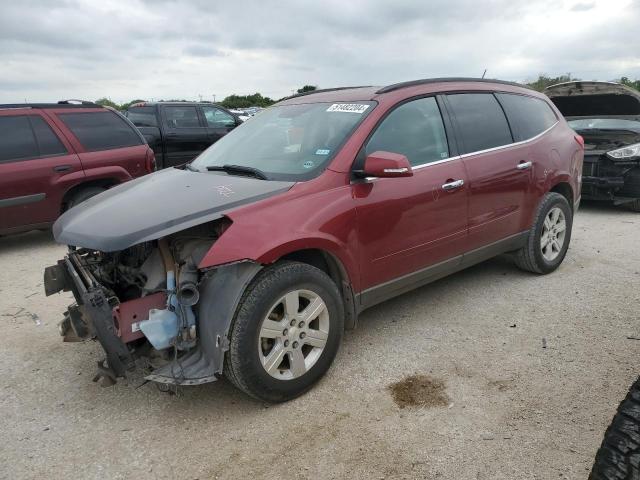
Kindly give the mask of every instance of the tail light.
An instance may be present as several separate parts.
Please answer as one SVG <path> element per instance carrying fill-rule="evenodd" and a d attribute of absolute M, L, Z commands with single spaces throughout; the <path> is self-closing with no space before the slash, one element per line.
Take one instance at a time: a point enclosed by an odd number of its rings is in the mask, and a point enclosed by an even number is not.
<path fill-rule="evenodd" d="M 578 144 L 579 144 L 582 149 L 584 149 L 584 138 L 580 135 L 575 134 L 574 138 Z"/>
<path fill-rule="evenodd" d="M 156 163 L 154 151 L 149 148 L 146 155 L 146 168 L 149 173 L 150 173 L 156 170 Z"/>

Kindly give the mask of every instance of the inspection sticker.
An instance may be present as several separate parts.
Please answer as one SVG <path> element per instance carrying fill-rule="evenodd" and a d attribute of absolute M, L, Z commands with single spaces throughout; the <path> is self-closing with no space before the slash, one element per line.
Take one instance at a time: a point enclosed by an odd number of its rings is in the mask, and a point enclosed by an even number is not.
<path fill-rule="evenodd" d="M 330 152 L 330 150 L 328 149 L 317 149 L 315 153 L 317 155 L 328 155 Z"/>
<path fill-rule="evenodd" d="M 330 112 L 355 113 L 361 114 L 365 112 L 369 107 L 369 105 L 363 104 L 333 104 L 325 111 Z"/>

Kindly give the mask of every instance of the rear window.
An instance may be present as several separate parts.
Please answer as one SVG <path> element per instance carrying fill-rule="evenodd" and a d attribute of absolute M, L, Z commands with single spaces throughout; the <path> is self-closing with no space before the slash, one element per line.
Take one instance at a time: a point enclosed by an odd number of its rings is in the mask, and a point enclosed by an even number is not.
<path fill-rule="evenodd" d="M 513 142 L 509 126 L 503 111 L 495 97 L 490 93 L 454 94 L 448 95 L 448 99 L 463 140 L 463 153 L 475 152 L 509 144 Z"/>
<path fill-rule="evenodd" d="M 62 155 L 68 153 L 66 149 L 48 124 L 44 120 L 44 119 L 38 116 L 30 116 L 31 124 L 36 137 L 40 157 L 49 156 Z"/>
<path fill-rule="evenodd" d="M 88 151 L 95 151 L 104 150 L 141 145 L 143 142 L 138 133 L 123 119 L 113 112 L 108 111 L 96 112 L 70 113 L 57 114 L 59 117 L 78 139 L 83 146 Z"/>
<path fill-rule="evenodd" d="M 153 107 L 131 107 L 126 113 L 127 118 L 137 127 L 154 127 L 158 126 L 157 122 L 156 113 L 156 109 Z"/>
<path fill-rule="evenodd" d="M 35 139 L 29 120 L 27 116 L 2 116 L 0 119 L 0 161 L 4 161 L 24 159 L 38 157 L 38 152 L 37 145 Z"/>
<path fill-rule="evenodd" d="M 555 114 L 549 105 L 543 100 L 522 95 L 498 93 L 497 96 L 505 111 L 513 129 L 514 136 L 517 141 L 521 141 L 529 139 L 541 133 L 554 125 L 557 121 Z"/>

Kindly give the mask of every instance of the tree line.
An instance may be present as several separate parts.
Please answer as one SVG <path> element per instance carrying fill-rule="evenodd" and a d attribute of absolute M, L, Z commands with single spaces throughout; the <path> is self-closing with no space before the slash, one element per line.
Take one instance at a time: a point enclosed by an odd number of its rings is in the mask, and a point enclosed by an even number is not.
<path fill-rule="evenodd" d="M 229 109 L 240 109 L 252 107 L 261 107 L 265 108 L 283 99 L 274 100 L 259 93 L 249 95 L 239 95 L 233 94 L 226 97 L 218 104 Z M 554 84 L 572 81 L 577 81 L 582 80 L 567 73 L 567 74 L 554 77 L 549 76 L 545 74 L 540 74 L 536 80 L 524 83 L 528 87 L 538 91 L 542 91 L 547 87 Z M 94 102 L 101 105 L 108 106 L 123 111 L 128 109 L 133 104 L 146 101 L 139 98 L 122 104 L 118 104 L 107 98 L 102 98 Z M 632 80 L 625 76 L 615 81 L 640 91 L 640 79 Z M 316 90 L 318 86 L 310 85 L 306 85 L 296 90 L 298 95 Z M 168 101 L 185 102 L 188 100 L 182 99 L 158 100 L 160 101 Z"/>

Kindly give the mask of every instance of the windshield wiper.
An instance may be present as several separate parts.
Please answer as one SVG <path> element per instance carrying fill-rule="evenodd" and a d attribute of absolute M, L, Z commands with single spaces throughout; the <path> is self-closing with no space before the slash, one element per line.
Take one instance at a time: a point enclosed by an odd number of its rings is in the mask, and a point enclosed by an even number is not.
<path fill-rule="evenodd" d="M 185 169 L 196 172 L 197 172 L 201 171 L 197 169 L 192 166 L 191 163 L 187 163 L 186 165 L 185 163 Z"/>
<path fill-rule="evenodd" d="M 207 169 L 209 171 L 223 171 L 230 175 L 236 174 L 253 176 L 253 177 L 264 180 L 268 180 L 268 176 L 262 171 L 256 168 L 246 166 L 226 164 L 221 166 L 208 166 Z"/>

